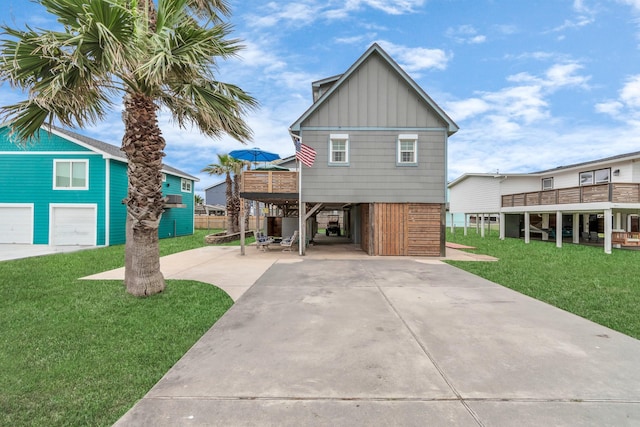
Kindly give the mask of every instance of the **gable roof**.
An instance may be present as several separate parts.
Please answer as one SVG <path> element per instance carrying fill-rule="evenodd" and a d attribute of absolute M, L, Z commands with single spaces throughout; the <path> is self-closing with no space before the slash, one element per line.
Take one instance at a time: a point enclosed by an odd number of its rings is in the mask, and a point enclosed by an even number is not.
<path fill-rule="evenodd" d="M 460 129 L 457 125 L 426 93 L 381 47 L 375 42 L 344 74 L 327 78 L 313 83 L 318 86 L 336 80 L 332 87 L 320 96 L 320 98 L 315 102 L 290 126 L 290 130 L 294 132 L 299 132 L 301 124 L 312 114 L 353 74 L 369 57 L 375 53 L 381 56 L 404 80 L 419 96 L 428 105 L 447 123 L 448 129 L 448 134 L 451 135 Z"/>
<path fill-rule="evenodd" d="M 118 160 L 127 163 L 128 161 L 125 154 L 120 147 L 107 143 L 61 128 L 55 126 L 43 125 L 41 129 L 54 134 L 100 154 L 105 158 Z M 165 164 L 162 164 L 162 171 L 169 174 L 199 182 L 199 178 Z"/>
<path fill-rule="evenodd" d="M 552 173 L 552 172 L 575 168 L 587 166 L 592 165 L 596 165 L 602 163 L 606 163 L 621 160 L 629 160 L 636 159 L 640 158 L 640 150 L 635 152 L 627 153 L 603 158 L 594 160 L 567 165 L 561 166 L 554 168 L 531 173 L 536 175 Z"/>

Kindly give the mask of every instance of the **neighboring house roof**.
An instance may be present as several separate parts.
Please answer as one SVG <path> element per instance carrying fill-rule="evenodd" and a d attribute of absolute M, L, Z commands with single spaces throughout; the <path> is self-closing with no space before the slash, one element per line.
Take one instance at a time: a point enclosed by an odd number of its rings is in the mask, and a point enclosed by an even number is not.
<path fill-rule="evenodd" d="M 504 178 L 518 176 L 527 176 L 531 177 L 547 175 L 556 172 L 578 168 L 583 169 L 588 166 L 594 166 L 607 163 L 628 160 L 640 159 L 640 151 L 627 153 L 579 163 L 571 164 L 540 171 L 528 173 L 465 173 L 448 184 L 448 189 L 471 177 L 500 178 Z"/>
<path fill-rule="evenodd" d="M 211 189 L 222 185 L 226 183 L 224 180 L 218 183 L 217 183 L 205 188 L 204 191 L 210 190 Z"/>
<path fill-rule="evenodd" d="M 410 86 L 416 91 L 425 103 L 426 103 L 447 123 L 449 136 L 460 129 L 457 125 L 426 93 L 382 48 L 375 42 L 344 74 L 328 78 L 314 82 L 314 86 L 320 86 L 335 80 L 337 81 L 325 92 L 320 97 L 306 112 L 291 125 L 290 129 L 295 132 L 299 132 L 301 124 L 325 102 L 358 68 L 374 53 L 378 54 L 391 65 L 391 66 L 406 82 Z"/>
<path fill-rule="evenodd" d="M 523 173 L 515 173 L 511 174 L 497 173 L 465 173 L 459 177 L 449 183 L 447 186 L 449 188 L 453 187 L 458 184 L 469 178 L 475 177 L 486 178 L 505 178 L 515 176 L 530 176 L 533 174 Z"/>
<path fill-rule="evenodd" d="M 42 129 L 48 131 L 82 146 L 92 151 L 100 153 L 106 158 L 110 158 L 125 162 L 128 162 L 125 153 L 120 149 L 122 148 L 71 131 L 54 126 L 43 125 Z M 187 173 L 165 164 L 162 164 L 162 171 L 173 175 L 195 181 L 199 181 L 199 179 Z"/>
<path fill-rule="evenodd" d="M 594 165 L 602 163 L 605 163 L 622 160 L 631 160 L 640 158 L 640 150 L 635 152 L 627 153 L 594 160 L 590 161 L 573 164 L 564 166 L 560 166 L 555 168 L 532 173 L 531 175 L 538 175 L 551 173 L 556 171 L 569 169 L 574 168 L 582 168 L 585 166 Z"/>

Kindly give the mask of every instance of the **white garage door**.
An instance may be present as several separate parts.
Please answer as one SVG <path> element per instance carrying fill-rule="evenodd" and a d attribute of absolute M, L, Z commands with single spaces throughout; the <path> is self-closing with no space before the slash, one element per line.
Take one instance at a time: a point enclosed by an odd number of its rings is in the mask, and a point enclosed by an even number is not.
<path fill-rule="evenodd" d="M 51 207 L 51 245 L 85 245 L 92 246 L 96 244 L 97 209 L 95 205 L 81 206 L 63 206 L 60 205 Z"/>
<path fill-rule="evenodd" d="M 33 205 L 22 205 L 0 204 L 0 244 L 33 244 Z"/>

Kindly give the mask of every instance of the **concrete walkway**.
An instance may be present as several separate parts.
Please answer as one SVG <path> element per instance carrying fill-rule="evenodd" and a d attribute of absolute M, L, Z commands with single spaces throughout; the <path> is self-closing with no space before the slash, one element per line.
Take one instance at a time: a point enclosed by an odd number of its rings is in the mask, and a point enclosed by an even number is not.
<path fill-rule="evenodd" d="M 279 252 L 259 253 L 250 247 L 241 275 L 251 274 L 253 264 L 267 269 L 236 303 L 134 407 L 117 422 L 116 426 L 544 426 L 623 426 L 640 425 L 640 341 L 618 333 L 435 260 L 362 256 L 343 259 L 305 257 Z M 231 266 L 234 248 L 214 252 L 222 264 L 204 262 L 183 271 L 183 278 L 208 265 L 208 275 L 218 277 Z"/>

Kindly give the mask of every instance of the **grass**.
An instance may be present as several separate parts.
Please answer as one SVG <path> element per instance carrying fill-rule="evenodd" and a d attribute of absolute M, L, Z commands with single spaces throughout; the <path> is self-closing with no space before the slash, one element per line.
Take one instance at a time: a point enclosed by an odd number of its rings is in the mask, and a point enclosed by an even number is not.
<path fill-rule="evenodd" d="M 468 230 L 468 236 L 463 235 L 462 229 L 457 229 L 454 235 L 447 229 L 447 241 L 475 247 L 471 252 L 490 255 L 498 258 L 499 262 L 469 262 L 449 261 L 452 265 L 500 284 L 633 337 L 640 340 L 640 317 L 636 315 L 640 302 L 640 252 L 614 249 L 612 254 L 605 254 L 602 247 L 570 244 L 565 243 L 562 248 L 557 248 L 553 242 L 531 241 L 528 245 L 519 239 L 499 240 L 497 232 L 493 231 L 483 239 L 472 229 Z"/>
<path fill-rule="evenodd" d="M 124 246 L 114 246 L 105 248 L 0 262 L 0 406 L 0 425 L 23 426 L 39 425 L 56 426 L 111 425 L 151 388 L 168 370 L 216 321 L 232 304 L 231 298 L 223 291 L 210 285 L 193 281 L 168 280 L 165 293 L 143 299 L 126 294 L 121 281 L 82 281 L 77 278 L 123 266 Z M 198 231 L 192 236 L 160 240 L 160 253 L 165 255 L 202 246 L 206 230 Z"/>

